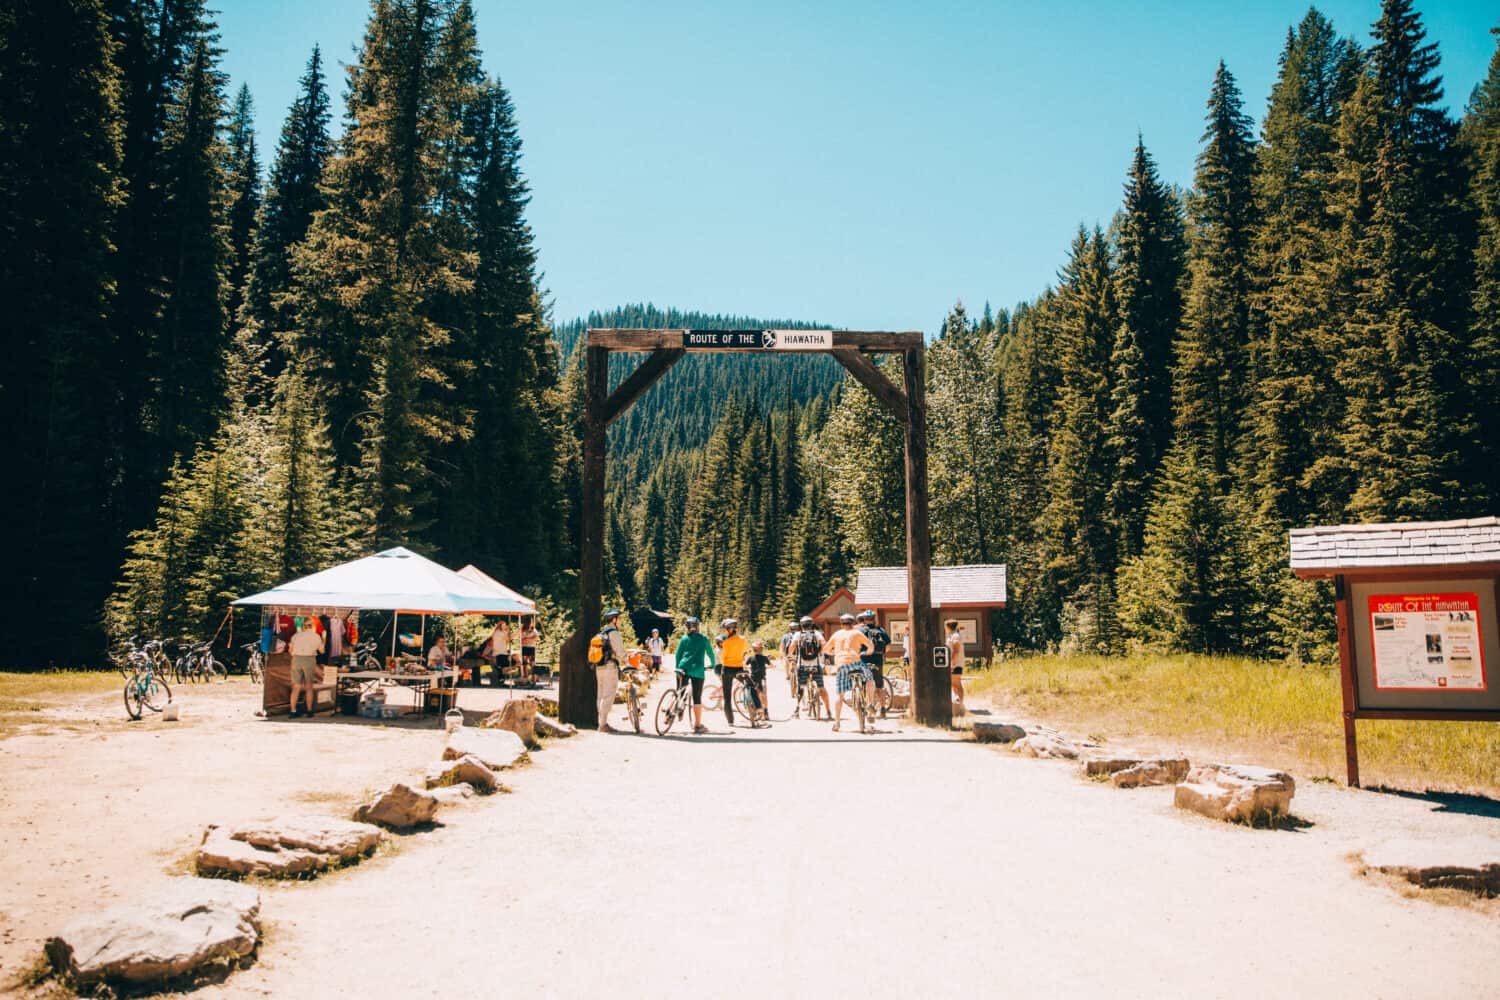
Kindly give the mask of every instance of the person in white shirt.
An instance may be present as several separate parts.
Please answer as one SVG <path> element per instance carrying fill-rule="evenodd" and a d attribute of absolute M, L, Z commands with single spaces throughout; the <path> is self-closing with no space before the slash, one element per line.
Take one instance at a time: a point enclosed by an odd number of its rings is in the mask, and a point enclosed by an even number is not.
<path fill-rule="evenodd" d="M 654 674 L 660 670 L 665 648 L 664 640 L 660 636 L 658 629 L 653 629 L 650 637 L 646 643 L 647 651 L 651 658 L 651 670 Z"/>
<path fill-rule="evenodd" d="M 945 641 L 948 650 L 952 681 L 952 693 L 956 703 L 955 714 L 962 715 L 966 713 L 962 675 L 965 661 L 964 650 L 964 639 L 957 620 L 949 620 L 945 623 L 947 630 Z"/>
<path fill-rule="evenodd" d="M 873 651 L 873 644 L 867 635 L 858 629 L 853 615 L 845 614 L 841 616 L 841 627 L 828 638 L 823 647 L 823 653 L 832 655 L 837 672 L 837 683 L 839 696 L 834 706 L 835 720 L 832 729 L 839 732 L 845 693 L 852 691 L 854 683 L 863 683 L 866 689 L 867 703 L 873 705 L 875 689 L 872 676 L 862 659 L 863 654 Z M 860 719 L 862 733 L 866 732 L 864 720 Z"/>
<path fill-rule="evenodd" d="M 319 682 L 317 656 L 324 650 L 324 638 L 316 631 L 313 616 L 304 617 L 302 629 L 293 636 L 290 642 L 291 664 L 291 717 L 312 716 L 314 712 L 314 686 Z M 298 695 L 305 691 L 306 713 L 298 711 Z"/>
<path fill-rule="evenodd" d="M 444 636 L 438 636 L 432 647 L 428 650 L 427 659 L 427 665 L 430 670 L 441 670 L 448 666 L 452 659 L 451 652 L 447 649 Z"/>
<path fill-rule="evenodd" d="M 503 677 L 505 670 L 511 663 L 510 648 L 511 639 L 509 627 L 505 620 L 501 619 L 492 631 L 489 643 L 490 653 L 492 659 L 493 681 L 497 686 Z"/>

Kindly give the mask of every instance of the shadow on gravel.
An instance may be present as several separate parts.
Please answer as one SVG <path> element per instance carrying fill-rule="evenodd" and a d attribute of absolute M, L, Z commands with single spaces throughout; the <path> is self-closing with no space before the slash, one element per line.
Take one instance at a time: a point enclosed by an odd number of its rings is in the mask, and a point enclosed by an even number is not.
<path fill-rule="evenodd" d="M 1475 794 L 1428 791 L 1420 792 L 1383 786 L 1373 786 L 1366 791 L 1429 803 L 1433 811 L 1500 819 L 1500 800 Z"/>
<path fill-rule="evenodd" d="M 819 739 L 799 738 L 779 738 L 767 735 L 747 736 L 735 736 L 722 734 L 649 736 L 650 739 L 686 743 L 739 743 L 749 745 L 779 746 L 797 744 L 819 745 L 826 746 L 832 743 L 856 743 L 861 741 L 860 734 L 856 732 L 847 735 L 855 738 L 840 739 L 845 733 Z M 948 745 L 968 748 L 971 744 L 964 741 L 902 736 L 876 732 L 861 737 L 864 741 L 883 744 L 898 743 L 920 743 L 932 746 Z M 648 734 L 642 733 L 643 739 Z"/>

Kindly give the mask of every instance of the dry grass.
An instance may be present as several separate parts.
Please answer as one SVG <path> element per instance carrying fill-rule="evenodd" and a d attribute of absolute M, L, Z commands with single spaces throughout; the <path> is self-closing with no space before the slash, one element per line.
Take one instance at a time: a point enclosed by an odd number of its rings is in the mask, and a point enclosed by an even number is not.
<path fill-rule="evenodd" d="M 72 706 L 82 698 L 108 693 L 119 693 L 124 683 L 118 672 L 84 671 L 47 671 L 31 673 L 0 672 L 0 738 L 12 735 L 23 727 L 42 725 L 55 727 L 60 721 L 51 714 L 58 709 Z M 75 723 L 61 728 L 69 729 L 82 728 Z"/>
<path fill-rule="evenodd" d="M 1247 658 L 1144 654 L 1120 658 L 1039 656 L 1000 661 L 991 670 L 978 672 L 966 686 L 971 695 L 990 696 L 996 703 L 1078 732 L 1103 735 L 1116 742 L 1179 743 L 1214 752 L 1255 756 L 1272 766 L 1294 767 L 1302 776 L 1344 776 L 1344 757 L 1338 668 L 1309 667 Z M 1361 721 L 1358 728 L 1361 774 L 1363 784 L 1500 795 L 1500 727 L 1492 723 Z"/>

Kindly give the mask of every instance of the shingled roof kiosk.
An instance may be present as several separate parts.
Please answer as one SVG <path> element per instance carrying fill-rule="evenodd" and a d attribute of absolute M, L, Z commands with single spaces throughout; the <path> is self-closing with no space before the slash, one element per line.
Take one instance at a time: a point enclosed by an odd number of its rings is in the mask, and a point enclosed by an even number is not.
<path fill-rule="evenodd" d="M 831 354 L 902 423 L 905 433 L 907 560 L 910 582 L 910 618 L 914 648 L 913 671 L 914 714 L 917 722 L 940 726 L 952 725 L 949 676 L 932 668 L 932 649 L 939 639 L 931 605 L 925 385 L 925 346 L 921 332 L 784 330 L 589 329 L 585 336 L 586 374 L 581 509 L 579 630 L 565 642 L 560 652 L 559 714 L 564 721 L 591 728 L 597 724 L 595 675 L 586 658 L 587 642 L 600 629 L 601 617 L 606 435 L 608 425 L 626 411 L 649 387 L 689 351 L 770 353 L 816 351 Z M 608 362 L 611 350 L 649 354 L 611 393 Z M 904 363 L 904 391 L 891 382 L 867 354 L 900 354 Z"/>
<path fill-rule="evenodd" d="M 1496 613 L 1496 592 L 1500 577 L 1500 519 L 1490 517 L 1456 521 L 1317 527 L 1291 530 L 1291 567 L 1302 579 L 1331 578 L 1335 585 L 1348 785 L 1360 786 L 1355 725 L 1358 719 L 1500 721 L 1500 686 L 1489 677 L 1500 665 L 1500 625 Z"/>

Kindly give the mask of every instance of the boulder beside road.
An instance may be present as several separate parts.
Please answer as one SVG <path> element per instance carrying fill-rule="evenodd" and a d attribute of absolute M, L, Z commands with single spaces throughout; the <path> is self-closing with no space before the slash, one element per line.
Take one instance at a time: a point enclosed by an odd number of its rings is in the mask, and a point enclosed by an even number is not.
<path fill-rule="evenodd" d="M 477 757 L 467 755 L 453 760 L 444 760 L 428 768 L 424 779 L 428 789 L 433 790 L 467 784 L 474 792 L 486 795 L 495 792 L 499 787 L 493 771 Z"/>
<path fill-rule="evenodd" d="M 1186 758 L 1156 758 L 1139 761 L 1135 765 L 1112 772 L 1111 781 L 1115 788 L 1129 788 L 1168 785 L 1174 785 L 1183 781 L 1189 773 L 1190 763 Z"/>
<path fill-rule="evenodd" d="M 1027 735 L 1026 730 L 1018 724 L 994 720 L 976 718 L 973 723 L 973 731 L 978 742 L 1012 743 L 1023 738 Z"/>
<path fill-rule="evenodd" d="M 443 760 L 454 760 L 469 756 L 475 757 L 492 770 L 499 770 L 511 767 L 527 759 L 527 748 L 520 736 L 507 730 L 484 730 L 465 727 L 450 734 L 443 753 Z"/>
<path fill-rule="evenodd" d="M 515 733 L 529 749 L 538 747 L 535 731 L 539 705 L 538 700 L 531 698 L 521 698 L 507 702 L 500 710 L 493 713 L 480 723 L 481 728 L 506 730 Z"/>
<path fill-rule="evenodd" d="M 106 984 L 136 988 L 166 984 L 192 976 L 210 966 L 228 967 L 248 957 L 259 943 L 259 892 L 250 887 L 232 882 L 184 877 L 173 879 L 164 890 L 147 900 L 122 905 L 75 919 L 45 943 L 45 952 L 55 970 L 76 986 Z"/>
<path fill-rule="evenodd" d="M 232 828 L 209 825 L 196 856 L 196 870 L 203 875 L 238 877 L 252 876 L 280 878 L 312 874 L 348 863 L 374 852 L 381 835 L 379 828 L 370 824 L 330 818 L 291 817 L 266 823 L 250 824 Z"/>
<path fill-rule="evenodd" d="M 1363 862 L 1366 867 L 1403 878 L 1415 885 L 1425 888 L 1451 888 L 1491 897 L 1500 896 L 1500 841 L 1481 837 L 1468 837 L 1434 841 L 1402 839 L 1388 841 L 1364 852 Z"/>
<path fill-rule="evenodd" d="M 1245 765 L 1209 764 L 1193 767 L 1187 775 L 1186 781 L 1176 787 L 1174 802 L 1176 807 L 1199 813 L 1209 818 L 1253 824 L 1270 823 L 1290 814 L 1290 802 L 1295 793 L 1295 781 L 1288 773 L 1271 769 Z"/>
<path fill-rule="evenodd" d="M 354 819 L 359 822 L 373 824 L 397 831 L 404 831 L 431 821 L 437 810 L 439 803 L 438 799 L 425 791 L 418 791 L 403 783 L 397 783 L 368 803 L 361 805 L 356 811 Z"/>

